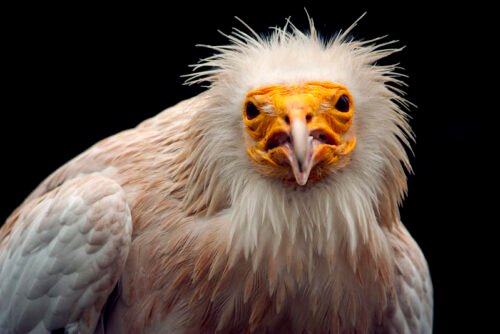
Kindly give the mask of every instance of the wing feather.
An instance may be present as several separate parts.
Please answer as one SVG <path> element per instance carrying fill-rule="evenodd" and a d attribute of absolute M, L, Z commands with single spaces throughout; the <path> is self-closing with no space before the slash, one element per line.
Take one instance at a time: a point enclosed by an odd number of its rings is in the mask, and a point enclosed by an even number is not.
<path fill-rule="evenodd" d="M 87 175 L 78 177 L 41 196 L 26 203 L 10 218 L 0 235 L 0 333 L 42 333 L 76 324 L 81 333 L 93 333 L 102 307 L 114 287 L 123 268 L 128 252 L 132 229 L 131 214 L 122 188 L 112 180 L 98 175 Z"/>
<path fill-rule="evenodd" d="M 433 315 L 433 290 L 430 275 L 426 261 L 420 249 L 408 232 L 401 224 L 389 237 L 394 250 L 394 254 L 396 262 L 394 288 L 394 295 L 390 299 L 390 303 L 384 319 L 380 333 L 414 333 L 423 334 L 432 333 Z"/>

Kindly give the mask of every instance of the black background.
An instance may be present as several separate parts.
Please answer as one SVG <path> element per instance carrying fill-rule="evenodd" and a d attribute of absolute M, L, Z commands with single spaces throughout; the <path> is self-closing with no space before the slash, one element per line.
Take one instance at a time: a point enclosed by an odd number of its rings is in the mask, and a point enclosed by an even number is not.
<path fill-rule="evenodd" d="M 21 8 L 3 11 L 2 74 L 1 148 L 2 186 L 0 192 L 0 222 L 4 219 L 49 173 L 102 138 L 131 127 L 179 101 L 201 92 L 204 88 L 184 86 L 180 75 L 191 72 L 187 66 L 211 54 L 209 50 L 196 48 L 195 44 L 226 44 L 226 39 L 216 31 L 229 32 L 233 26 L 244 28 L 233 17 L 238 16 L 260 33 L 269 33 L 269 26 L 283 25 L 289 15 L 298 27 L 307 28 L 307 18 L 302 5 L 292 5 L 287 2 L 270 1 L 266 3 L 212 4 L 196 5 L 191 2 L 170 7 L 126 6 L 106 7 L 87 7 Z M 441 333 L 487 325 L 478 289 L 487 284 L 482 278 L 487 272 L 478 260 L 488 252 L 488 245 L 479 241 L 484 230 L 477 230 L 487 222 L 478 194 L 483 172 L 481 165 L 483 130 L 479 117 L 471 117 L 471 110 L 482 107 L 481 99 L 471 87 L 481 86 L 476 74 L 481 61 L 477 45 L 485 29 L 476 6 L 437 8 L 430 4 L 390 6 L 377 4 L 367 6 L 331 2 L 327 4 L 305 4 L 319 31 L 325 36 L 332 36 L 337 30 L 346 28 L 367 10 L 367 15 L 353 32 L 354 36 L 366 39 L 387 35 L 406 47 L 403 52 L 390 57 L 387 62 L 399 62 L 409 77 L 408 99 L 418 106 L 410 111 L 417 140 L 413 162 L 415 173 L 410 179 L 409 195 L 402 210 L 403 220 L 428 259 L 435 288 L 435 333 Z"/>

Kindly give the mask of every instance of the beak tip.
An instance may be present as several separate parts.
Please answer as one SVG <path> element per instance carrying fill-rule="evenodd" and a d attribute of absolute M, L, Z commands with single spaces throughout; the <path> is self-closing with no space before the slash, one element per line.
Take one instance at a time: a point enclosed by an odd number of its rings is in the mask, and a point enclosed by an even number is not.
<path fill-rule="evenodd" d="M 303 186 L 307 183 L 309 175 L 308 175 L 309 173 L 304 172 L 300 172 L 295 174 L 295 178 L 298 185 Z"/>

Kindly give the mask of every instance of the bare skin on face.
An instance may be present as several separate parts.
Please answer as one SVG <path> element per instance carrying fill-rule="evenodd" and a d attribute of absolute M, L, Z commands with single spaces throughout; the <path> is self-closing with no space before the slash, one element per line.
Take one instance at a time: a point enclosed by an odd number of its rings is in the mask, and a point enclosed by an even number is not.
<path fill-rule="evenodd" d="M 251 140 L 247 140 L 247 152 L 256 163 L 258 170 L 266 175 L 280 178 L 286 181 L 295 182 L 302 186 L 308 182 L 316 182 L 324 177 L 334 170 L 344 166 L 356 144 L 355 134 L 350 131 L 354 113 L 354 106 L 353 99 L 347 88 L 339 84 L 327 82 L 308 82 L 303 84 L 266 86 L 249 92 L 246 97 L 242 112 L 246 130 Z"/>

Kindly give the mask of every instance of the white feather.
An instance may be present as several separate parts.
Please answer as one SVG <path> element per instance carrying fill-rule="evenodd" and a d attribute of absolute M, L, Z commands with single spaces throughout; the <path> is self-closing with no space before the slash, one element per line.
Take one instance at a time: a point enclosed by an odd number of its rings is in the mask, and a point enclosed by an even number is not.
<path fill-rule="evenodd" d="M 114 182 L 106 178 L 93 175 L 77 178 L 40 198 L 27 203 L 22 209 L 10 235 L 3 240 L 0 249 L 0 333 L 48 333 L 52 330 L 68 327 L 69 332 L 93 333 L 102 306 L 115 285 L 126 258 L 131 237 L 132 225 L 130 212 L 122 189 Z"/>
<path fill-rule="evenodd" d="M 229 191 L 231 202 L 232 237 L 239 236 L 234 247 L 241 247 L 248 256 L 262 245 L 263 236 L 272 234 L 273 249 L 277 248 L 276 243 L 287 242 L 293 243 L 296 237 L 315 240 L 324 247 L 336 239 L 337 249 L 343 242 L 353 255 L 359 245 L 367 242 L 369 235 L 375 235 L 382 225 L 398 222 L 397 205 L 406 190 L 404 166 L 410 168 L 404 146 L 412 136 L 404 111 L 398 106 L 407 104 L 393 85 L 401 85 L 395 66 L 377 66 L 374 62 L 400 49 L 384 49 L 384 45 L 392 45 L 392 41 L 379 45 L 373 44 L 375 40 L 363 42 L 351 40 L 346 36 L 354 26 L 330 41 L 322 41 L 311 22 L 310 34 L 303 33 L 290 24 L 291 28 L 275 28 L 274 33 L 267 38 L 258 36 L 252 31 L 248 34 L 236 30 L 228 37 L 232 45 L 209 47 L 217 52 L 194 67 L 197 72 L 189 76 L 188 83 L 208 82 L 211 86 L 208 92 L 213 104 L 206 109 L 200 121 L 204 123 L 203 140 L 203 152 L 193 152 L 199 166 L 219 175 L 217 185 Z M 318 184 L 305 187 L 288 187 L 255 171 L 243 145 L 243 126 L 241 120 L 241 106 L 247 91 L 268 85 L 301 83 L 308 81 L 329 81 L 345 85 L 354 97 L 355 119 L 351 134 L 357 136 L 357 145 L 349 165 Z M 376 223 L 380 213 L 380 203 L 388 201 L 393 210 L 390 214 L 394 221 Z M 194 187 L 199 181 L 199 172 L 193 174 L 191 182 Z M 395 194 L 387 194 L 389 184 L 396 185 Z M 316 251 L 322 253 L 321 246 Z"/>

